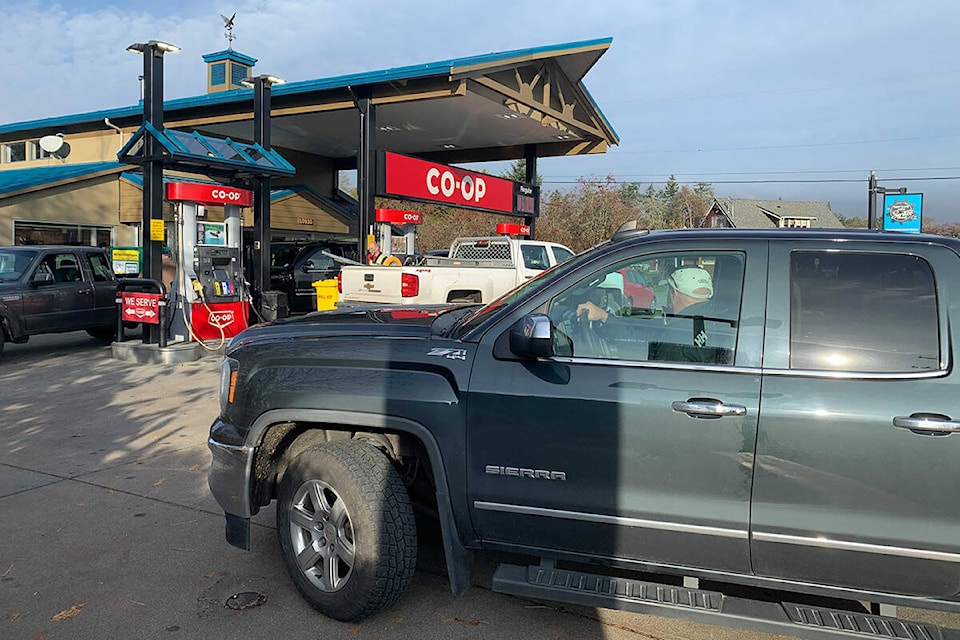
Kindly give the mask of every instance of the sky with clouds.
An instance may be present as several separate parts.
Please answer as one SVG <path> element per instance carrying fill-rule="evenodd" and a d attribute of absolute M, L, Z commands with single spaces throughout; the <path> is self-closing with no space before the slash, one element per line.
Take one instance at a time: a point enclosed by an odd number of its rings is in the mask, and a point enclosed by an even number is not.
<path fill-rule="evenodd" d="M 0 27 L 0 124 L 134 105 L 138 101 L 142 60 L 124 50 L 129 43 L 158 39 L 178 44 L 183 51 L 165 58 L 165 97 L 178 98 L 205 93 L 203 54 L 226 49 L 221 14 L 236 14 L 234 49 L 258 59 L 256 70 L 297 81 L 516 49 L 611 37 L 614 43 L 583 81 L 621 139 L 620 145 L 599 156 L 542 160 L 538 166 L 547 188 L 565 188 L 581 177 L 660 183 L 673 173 L 682 182 L 709 181 L 719 196 L 829 201 L 834 210 L 846 216 L 866 216 L 868 171 L 876 170 L 881 185 L 924 193 L 924 217 L 941 222 L 960 221 L 960 1 L 761 0 L 488 0 L 476 3 L 411 0 L 179 0 L 126 2 L 2 0 Z"/>

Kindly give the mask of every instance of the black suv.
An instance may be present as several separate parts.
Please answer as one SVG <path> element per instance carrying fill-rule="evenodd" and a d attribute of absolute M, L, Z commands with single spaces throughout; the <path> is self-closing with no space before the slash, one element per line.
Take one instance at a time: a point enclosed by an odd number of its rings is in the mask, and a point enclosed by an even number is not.
<path fill-rule="evenodd" d="M 271 289 L 287 293 L 288 307 L 292 312 L 305 312 L 317 310 L 316 291 L 312 284 L 318 281 L 336 278 L 342 265 L 327 254 L 354 259 L 355 244 L 341 241 L 324 241 L 301 245 L 286 243 L 271 243 Z"/>
<path fill-rule="evenodd" d="M 0 352 L 6 340 L 16 343 L 26 342 L 30 335 L 85 330 L 93 337 L 100 340 L 111 340 L 115 334 L 117 323 L 116 291 L 117 283 L 106 250 L 93 247 L 53 246 L 14 246 L 0 248 Z"/>

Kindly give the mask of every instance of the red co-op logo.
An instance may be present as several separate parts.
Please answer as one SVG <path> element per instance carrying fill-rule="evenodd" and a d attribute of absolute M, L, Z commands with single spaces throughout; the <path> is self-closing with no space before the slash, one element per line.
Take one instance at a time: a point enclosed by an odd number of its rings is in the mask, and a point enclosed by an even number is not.
<path fill-rule="evenodd" d="M 210 313 L 208 321 L 210 325 L 214 327 L 225 328 L 232 324 L 234 321 L 234 313 L 231 309 L 226 311 L 214 311 Z"/>

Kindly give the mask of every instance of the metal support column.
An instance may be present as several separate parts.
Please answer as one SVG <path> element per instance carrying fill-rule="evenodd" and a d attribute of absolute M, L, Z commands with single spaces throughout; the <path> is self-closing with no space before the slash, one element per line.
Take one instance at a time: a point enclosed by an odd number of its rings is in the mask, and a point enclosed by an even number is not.
<path fill-rule="evenodd" d="M 876 205 L 877 179 L 874 171 L 871 171 L 868 183 L 868 204 L 867 229 L 874 230 L 877 226 Z"/>
<path fill-rule="evenodd" d="M 357 161 L 357 173 L 359 206 L 358 227 L 358 260 L 365 262 L 367 250 L 366 237 L 375 218 L 376 164 L 376 115 L 372 97 L 372 88 L 367 85 L 351 89 L 355 103 L 360 114 L 360 143 Z M 389 246 L 383 249 L 389 251 Z"/>
<path fill-rule="evenodd" d="M 525 145 L 524 149 L 525 161 L 525 181 L 536 188 L 537 182 L 537 145 Z M 535 223 L 540 211 L 540 203 L 539 190 L 537 190 L 537 196 L 535 199 L 535 208 L 533 216 L 525 216 L 525 224 L 529 226 L 530 230 L 530 239 L 535 239 Z"/>
<path fill-rule="evenodd" d="M 143 258 L 143 279 L 162 280 L 162 250 L 163 238 L 154 239 L 152 230 L 154 221 L 162 221 L 164 193 L 163 180 L 163 168 L 160 145 L 153 136 L 146 136 L 144 149 L 143 180 L 142 240 Z M 176 46 L 154 40 L 144 43 L 136 43 L 129 46 L 126 50 L 142 54 L 144 63 L 143 108 L 144 123 L 152 126 L 158 131 L 164 131 L 163 78 L 163 58 L 165 53 L 180 50 Z M 143 324 L 142 343 L 147 344 L 159 343 L 161 331 L 159 325 Z"/>
<path fill-rule="evenodd" d="M 254 195 L 253 245 L 252 254 L 254 307 L 263 315 L 264 292 L 270 289 L 271 223 L 270 201 L 271 189 L 271 179 L 267 176 L 262 176 L 256 179 L 253 189 Z M 254 142 L 260 145 L 266 150 L 271 150 L 271 85 L 283 82 L 278 78 L 268 75 L 261 75 L 254 78 L 245 79 L 246 84 L 252 83 L 254 88 Z"/>

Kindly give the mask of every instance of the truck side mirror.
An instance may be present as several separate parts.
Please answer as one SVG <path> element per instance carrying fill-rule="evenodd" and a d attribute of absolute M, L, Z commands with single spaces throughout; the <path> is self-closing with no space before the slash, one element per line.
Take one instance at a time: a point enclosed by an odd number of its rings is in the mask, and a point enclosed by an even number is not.
<path fill-rule="evenodd" d="M 315 270 L 315 266 L 313 260 L 308 260 L 302 265 L 301 269 L 304 273 L 308 273 Z"/>
<path fill-rule="evenodd" d="M 549 316 L 542 314 L 528 314 L 519 320 L 510 330 L 509 343 L 511 352 L 518 356 L 526 358 L 548 358 L 554 355 L 553 327 Z"/>

